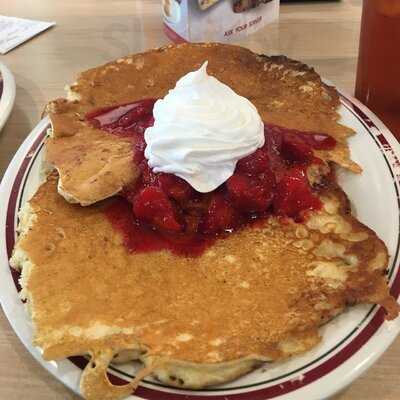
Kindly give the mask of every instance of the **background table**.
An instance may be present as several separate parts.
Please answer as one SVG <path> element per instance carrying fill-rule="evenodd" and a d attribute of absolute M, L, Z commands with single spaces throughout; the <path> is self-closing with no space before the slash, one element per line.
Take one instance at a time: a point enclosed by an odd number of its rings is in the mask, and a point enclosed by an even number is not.
<path fill-rule="evenodd" d="M 17 84 L 16 104 L 8 123 L 0 134 L 0 177 L 2 177 L 7 166 L 18 147 L 37 122 L 47 101 L 63 95 L 63 88 L 66 83 L 71 83 L 78 72 L 127 54 L 166 44 L 168 40 L 162 32 L 160 0 L 16 0 L 10 1 L 0 0 L 0 14 L 52 21 L 57 21 L 57 26 L 17 48 L 1 58 L 14 73 Z M 239 43 L 261 53 L 284 54 L 314 66 L 319 73 L 350 93 L 354 87 L 361 6 L 361 0 L 343 0 L 339 2 L 297 2 L 290 4 L 282 4 L 280 23 L 272 25 Z M 79 399 L 38 365 L 21 344 L 0 311 L 0 399 L 15 400 L 27 399 L 34 400 Z M 336 396 L 334 400 L 400 400 L 400 337 L 373 367 L 346 390 Z"/>

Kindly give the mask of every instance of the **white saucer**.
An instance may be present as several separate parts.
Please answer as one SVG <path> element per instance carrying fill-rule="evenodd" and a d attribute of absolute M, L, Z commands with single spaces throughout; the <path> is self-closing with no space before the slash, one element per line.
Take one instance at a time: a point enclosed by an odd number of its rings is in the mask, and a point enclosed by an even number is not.
<path fill-rule="evenodd" d="M 0 93 L 0 131 L 1 131 L 7 120 L 10 114 L 14 104 L 16 92 L 16 87 L 15 80 L 13 75 L 6 65 L 0 62 L 0 71 L 3 81 L 3 89 Z"/>

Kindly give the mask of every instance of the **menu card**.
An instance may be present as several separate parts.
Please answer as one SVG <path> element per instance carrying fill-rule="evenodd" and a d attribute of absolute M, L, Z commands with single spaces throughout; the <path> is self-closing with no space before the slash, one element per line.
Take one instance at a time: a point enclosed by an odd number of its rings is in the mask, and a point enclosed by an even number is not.
<path fill-rule="evenodd" d="M 170 39 L 175 42 L 179 42 L 188 41 L 192 42 L 205 41 L 218 41 L 225 42 L 235 40 L 241 37 L 246 36 L 255 32 L 266 25 L 278 19 L 279 13 L 279 0 L 162 0 L 162 7 L 165 32 Z"/>
<path fill-rule="evenodd" d="M 55 25 L 55 22 L 48 22 L 32 20 L 6 16 L 0 16 L 0 53 L 4 54 L 43 31 Z"/>

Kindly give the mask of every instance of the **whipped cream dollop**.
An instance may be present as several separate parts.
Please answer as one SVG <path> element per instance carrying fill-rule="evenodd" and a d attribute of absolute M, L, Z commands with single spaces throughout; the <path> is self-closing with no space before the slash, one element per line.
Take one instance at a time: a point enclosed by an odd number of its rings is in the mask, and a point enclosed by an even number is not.
<path fill-rule="evenodd" d="M 178 80 L 174 89 L 170 90 L 166 96 L 155 103 L 153 114 L 155 119 L 154 126 L 149 128 L 145 132 L 145 139 L 147 146 L 144 154 L 154 171 L 174 174 L 184 179 L 196 190 L 203 193 L 212 191 L 226 181 L 233 173 L 238 160 L 252 153 L 264 144 L 264 126 L 255 106 L 247 99 L 237 94 L 229 87 L 212 76 L 207 74 L 207 61 L 199 70 L 189 73 Z"/>

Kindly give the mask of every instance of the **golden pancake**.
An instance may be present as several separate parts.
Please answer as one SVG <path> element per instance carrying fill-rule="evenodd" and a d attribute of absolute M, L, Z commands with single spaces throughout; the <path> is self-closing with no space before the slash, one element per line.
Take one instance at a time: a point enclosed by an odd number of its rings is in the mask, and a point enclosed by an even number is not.
<path fill-rule="evenodd" d="M 137 380 L 126 386 L 113 386 L 106 377 L 106 370 L 115 355 L 140 359 L 147 367 L 139 377 L 151 373 L 160 380 L 171 385 L 186 388 L 198 388 L 231 380 L 245 373 L 266 360 L 279 360 L 307 350 L 319 342 L 318 327 L 339 313 L 348 305 L 361 302 L 384 304 L 390 319 L 398 315 L 398 306 L 389 294 L 384 274 L 388 259 L 386 247 L 373 231 L 363 225 L 350 215 L 347 199 L 342 191 L 334 186 L 318 192 L 324 208 L 312 212 L 303 224 L 272 217 L 254 226 L 248 226 L 223 239 L 219 239 L 199 257 L 178 256 L 168 251 L 129 253 L 124 246 L 122 237 L 111 225 L 103 210 L 119 199 L 110 199 L 89 207 L 69 204 L 57 192 L 57 175 L 51 175 L 21 212 L 20 234 L 11 263 L 22 270 L 21 282 L 34 325 L 34 343 L 42 348 L 44 358 L 50 360 L 87 353 L 92 357 L 82 376 L 81 389 L 87 399 L 118 399 L 128 395 L 137 386 Z"/>
<path fill-rule="evenodd" d="M 337 140 L 336 148 L 328 151 L 316 151 L 316 155 L 326 161 L 332 161 L 354 172 L 360 172 L 361 168 L 351 160 L 347 142 L 352 130 L 340 124 L 337 109 L 340 103 L 336 89 L 324 84 L 312 68 L 282 56 L 261 56 L 241 47 L 218 44 L 182 44 L 165 47 L 126 57 L 80 74 L 75 84 L 70 87 L 69 100 L 61 99 L 51 102 L 47 108 L 52 124 L 52 135 L 47 144 L 47 159 L 60 173 L 59 192 L 69 202 L 89 205 L 113 195 L 137 179 L 138 173 L 131 160 L 132 139 L 114 136 L 93 127 L 85 119 L 86 113 L 104 107 L 128 103 L 148 98 L 161 98 L 174 87 L 178 79 L 189 72 L 199 68 L 208 59 L 208 72 L 253 103 L 265 122 L 302 131 L 311 131 L 329 134 Z"/>
<path fill-rule="evenodd" d="M 384 274 L 388 261 L 387 249 L 375 233 L 352 217 L 346 196 L 328 176 L 332 162 L 358 173 L 362 169 L 350 159 L 347 139 L 353 132 L 339 123 L 339 96 L 334 88 L 326 85 L 311 68 L 285 57 L 260 56 L 240 47 L 216 44 L 186 44 L 166 47 L 127 57 L 83 73 L 70 89 L 69 98 L 53 101 L 47 107 L 52 123 L 52 131 L 46 145 L 46 157 L 56 170 L 21 211 L 20 232 L 11 263 L 22 270 L 21 283 L 34 326 L 34 343 L 42 349 L 44 358 L 54 360 L 88 353 L 92 359 L 82 374 L 81 391 L 87 399 L 119 399 L 131 394 L 142 377 L 151 374 L 162 382 L 181 388 L 199 388 L 226 382 L 244 374 L 263 362 L 280 360 L 308 350 L 320 342 L 319 327 L 350 305 L 362 302 L 382 304 L 391 319 L 397 316 L 399 307 L 389 293 Z M 125 189 L 125 195 L 142 181 L 144 174 L 133 161 L 135 137 L 118 136 L 96 128 L 86 119 L 87 113 L 145 99 L 163 97 L 183 75 L 198 68 L 207 59 L 211 74 L 253 103 L 266 123 L 310 133 L 324 133 L 336 138 L 336 144 L 327 150 L 312 150 L 322 161 L 315 161 L 312 152 L 307 155 L 311 165 L 292 167 L 308 176 L 313 192 L 322 202 L 321 209 L 308 211 L 302 223 L 273 215 L 243 226 L 227 236 L 214 238 L 199 256 L 184 256 L 169 250 L 133 251 L 126 246 L 124 235 L 117 230 L 108 215 L 109 209 L 126 201 L 114 195 Z M 133 382 L 124 386 L 112 386 L 105 374 L 109 363 L 134 359 L 142 361 L 144 368 Z M 132 205 L 126 203 L 130 214 Z"/>

